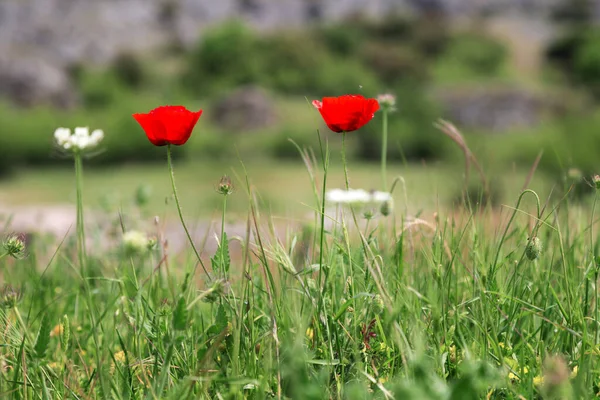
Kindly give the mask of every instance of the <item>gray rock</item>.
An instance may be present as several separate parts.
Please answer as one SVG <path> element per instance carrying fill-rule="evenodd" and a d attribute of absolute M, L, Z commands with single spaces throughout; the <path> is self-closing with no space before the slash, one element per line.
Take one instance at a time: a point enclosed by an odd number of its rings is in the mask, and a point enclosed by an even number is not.
<path fill-rule="evenodd" d="M 269 97 L 267 92 L 255 86 L 247 86 L 234 91 L 219 101 L 216 106 L 212 114 L 215 122 L 221 127 L 233 131 L 246 131 L 258 129 L 266 127 L 275 122 L 276 116 L 273 100 Z"/>
<path fill-rule="evenodd" d="M 42 59 L 30 57 L 0 60 L 0 95 L 6 96 L 18 105 L 28 107 L 43 103 L 53 104 L 63 108 L 71 107 L 77 103 L 77 98 L 65 70 Z"/>
<path fill-rule="evenodd" d="M 464 88 L 454 91 L 447 91 L 436 96 L 445 112 L 447 118 L 459 126 L 466 128 L 482 129 L 501 132 L 516 128 L 523 128 L 537 125 L 545 113 L 554 107 L 554 102 L 550 99 L 543 97 L 539 94 L 523 88 L 506 86 L 507 87 L 496 87 Z"/>

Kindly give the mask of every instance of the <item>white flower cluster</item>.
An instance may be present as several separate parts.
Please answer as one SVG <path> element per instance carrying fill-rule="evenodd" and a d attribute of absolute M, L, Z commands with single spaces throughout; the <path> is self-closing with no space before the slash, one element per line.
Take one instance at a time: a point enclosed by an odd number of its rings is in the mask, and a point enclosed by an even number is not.
<path fill-rule="evenodd" d="M 340 204 L 358 205 L 373 204 L 381 204 L 392 201 L 392 197 L 390 193 L 377 191 L 368 191 L 361 189 L 351 189 L 347 190 L 337 189 L 327 191 L 326 196 L 326 200 L 331 203 Z"/>
<path fill-rule="evenodd" d="M 56 142 L 58 146 L 65 150 L 74 151 L 88 150 L 97 146 L 104 139 L 104 131 L 97 129 L 90 133 L 89 128 L 85 127 L 76 127 L 72 135 L 70 129 L 61 127 L 56 129 L 54 136 Z"/>

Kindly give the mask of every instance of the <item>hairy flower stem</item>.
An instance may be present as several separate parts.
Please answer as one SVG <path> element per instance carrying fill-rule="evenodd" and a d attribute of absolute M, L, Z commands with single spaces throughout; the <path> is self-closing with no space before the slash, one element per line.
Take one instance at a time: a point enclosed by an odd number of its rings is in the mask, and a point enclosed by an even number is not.
<path fill-rule="evenodd" d="M 222 279 L 228 279 L 227 274 L 225 270 L 225 263 L 224 256 L 225 248 L 224 250 L 225 234 L 225 218 L 227 202 L 227 195 L 223 195 L 223 205 L 221 223 L 221 236 L 219 249 L 220 253 L 220 271 Z"/>
<path fill-rule="evenodd" d="M 347 166 L 346 155 L 346 134 L 344 131 L 342 134 L 342 149 L 341 153 L 342 159 L 343 169 L 344 167 L 345 184 L 346 190 L 349 190 L 349 182 Z"/>
<path fill-rule="evenodd" d="M 178 213 L 182 226 L 186 234 L 188 240 L 196 256 L 199 263 L 202 267 L 207 277 L 209 276 L 208 271 L 207 271 L 198 251 L 196 248 L 188 229 L 183 218 L 182 211 L 176 187 L 175 182 L 174 172 L 172 162 L 172 155 L 171 144 L 168 144 L 167 146 L 168 168 L 169 170 L 172 189 Z"/>
<path fill-rule="evenodd" d="M 387 180 L 386 176 L 387 168 L 387 156 L 388 134 L 388 112 L 387 108 L 383 108 L 383 117 L 382 140 L 381 165 L 382 189 L 384 192 L 387 191 Z"/>

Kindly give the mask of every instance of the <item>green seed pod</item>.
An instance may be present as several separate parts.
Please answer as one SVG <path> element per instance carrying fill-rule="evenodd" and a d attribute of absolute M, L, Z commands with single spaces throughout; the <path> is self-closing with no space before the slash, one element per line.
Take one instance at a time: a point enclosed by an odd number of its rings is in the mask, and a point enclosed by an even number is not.
<path fill-rule="evenodd" d="M 526 244 L 525 254 L 528 259 L 533 261 L 537 259 L 540 255 L 543 249 L 541 241 L 538 237 L 534 236 L 529 239 L 527 245 Z"/>

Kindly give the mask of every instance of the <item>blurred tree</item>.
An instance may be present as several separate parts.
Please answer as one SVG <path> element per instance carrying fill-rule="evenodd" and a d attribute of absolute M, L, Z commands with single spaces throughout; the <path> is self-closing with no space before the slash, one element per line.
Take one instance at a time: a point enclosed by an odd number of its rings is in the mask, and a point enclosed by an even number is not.
<path fill-rule="evenodd" d="M 231 21 L 214 30 L 207 32 L 203 39 L 195 49 L 190 52 L 187 69 L 183 76 L 184 88 L 194 94 L 200 91 L 204 94 L 215 93 L 224 88 L 235 87 L 258 82 L 262 72 L 258 57 L 259 51 L 258 42 L 254 32 L 238 21 Z"/>

